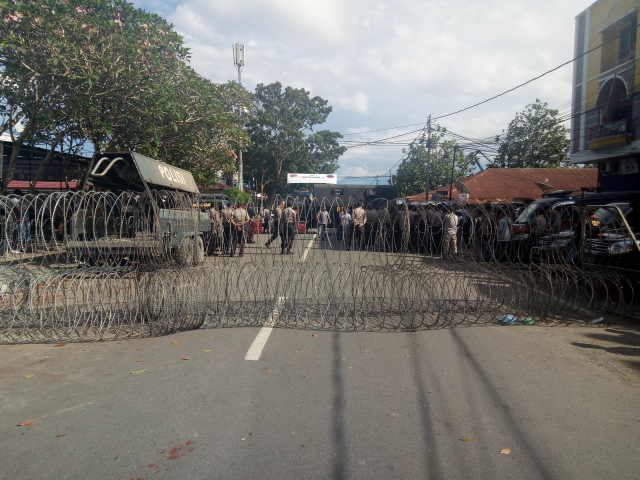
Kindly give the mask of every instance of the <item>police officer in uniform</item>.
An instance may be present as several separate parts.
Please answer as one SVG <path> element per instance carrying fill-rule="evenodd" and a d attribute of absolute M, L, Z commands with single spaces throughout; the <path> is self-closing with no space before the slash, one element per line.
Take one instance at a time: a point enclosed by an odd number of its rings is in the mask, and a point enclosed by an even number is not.
<path fill-rule="evenodd" d="M 364 203 L 361 201 L 356 202 L 356 207 L 353 211 L 353 221 L 352 226 L 354 233 L 353 237 L 356 243 L 354 249 L 355 251 L 359 251 L 362 247 L 363 238 L 364 234 L 364 227 L 367 221 L 366 211 L 362 208 Z"/>
<path fill-rule="evenodd" d="M 239 256 L 243 257 L 250 219 L 246 209 L 246 204 L 243 203 L 234 211 L 231 219 L 232 229 L 232 240 L 230 257 L 234 257 L 238 242 L 240 242 L 240 249 Z"/>
<path fill-rule="evenodd" d="M 292 254 L 292 251 L 294 239 L 297 229 L 297 214 L 293 208 L 293 200 L 287 200 L 287 208 L 282 213 L 282 242 L 281 255 L 285 254 L 285 245 L 287 250 L 287 255 Z"/>
<path fill-rule="evenodd" d="M 219 235 L 219 231 L 221 220 L 221 216 L 213 201 L 209 210 L 209 213 L 211 225 L 211 234 L 210 241 L 208 245 L 208 255 L 215 255 L 215 251 L 218 246 Z"/>
<path fill-rule="evenodd" d="M 221 218 L 222 216 L 223 237 L 222 254 L 229 254 L 231 243 L 232 228 L 231 220 L 233 216 L 233 203 L 229 202 L 228 204 L 228 208 L 222 211 Z"/>
<path fill-rule="evenodd" d="M 274 215 L 273 230 L 272 235 L 266 243 L 266 247 L 270 247 L 270 244 L 277 239 L 279 235 L 282 237 L 282 227 L 281 229 L 283 207 L 285 202 L 280 202 L 274 211 Z"/>

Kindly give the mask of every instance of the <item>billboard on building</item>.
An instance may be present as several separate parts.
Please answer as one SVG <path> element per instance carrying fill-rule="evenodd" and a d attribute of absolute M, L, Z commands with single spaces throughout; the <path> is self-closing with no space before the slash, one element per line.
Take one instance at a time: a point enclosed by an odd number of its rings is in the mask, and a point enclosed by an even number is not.
<path fill-rule="evenodd" d="M 290 184 L 302 183 L 327 184 L 337 184 L 337 175 L 331 174 L 314 174 L 292 173 L 287 173 L 287 183 Z"/>

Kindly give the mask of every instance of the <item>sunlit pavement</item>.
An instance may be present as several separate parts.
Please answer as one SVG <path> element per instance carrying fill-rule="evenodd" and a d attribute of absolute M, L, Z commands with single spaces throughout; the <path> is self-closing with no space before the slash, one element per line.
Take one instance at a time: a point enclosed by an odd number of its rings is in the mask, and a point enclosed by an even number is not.
<path fill-rule="evenodd" d="M 0 420 L 1 478 L 238 478 L 276 479 L 283 478 L 521 478 L 629 479 L 638 477 L 640 426 L 638 374 L 639 334 L 611 329 L 525 326 L 505 327 L 490 326 L 404 333 L 340 333 L 274 328 L 255 362 L 244 359 L 260 328 L 229 328 L 191 331 L 163 337 L 85 344 L 0 346 Z M 626 371 L 620 374 L 584 353 L 591 347 L 612 355 L 625 355 Z M 27 426 L 15 426 L 29 420 L 35 421 Z"/>

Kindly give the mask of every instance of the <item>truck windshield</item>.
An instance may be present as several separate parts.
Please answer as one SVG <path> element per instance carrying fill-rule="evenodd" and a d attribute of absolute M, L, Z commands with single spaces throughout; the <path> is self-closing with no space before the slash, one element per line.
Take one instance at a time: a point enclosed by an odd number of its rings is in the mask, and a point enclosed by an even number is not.
<path fill-rule="evenodd" d="M 542 206 L 541 204 L 537 203 L 531 203 L 520 213 L 517 219 L 517 223 L 523 224 L 532 221 L 535 216 L 535 212 L 538 208 Z"/>
<path fill-rule="evenodd" d="M 616 206 L 620 209 L 625 217 L 631 208 L 626 204 L 616 204 L 615 206 L 599 208 L 594 214 L 594 215 L 600 223 L 600 231 L 604 231 L 613 228 L 621 227 L 621 223 L 620 214 L 615 207 Z"/>

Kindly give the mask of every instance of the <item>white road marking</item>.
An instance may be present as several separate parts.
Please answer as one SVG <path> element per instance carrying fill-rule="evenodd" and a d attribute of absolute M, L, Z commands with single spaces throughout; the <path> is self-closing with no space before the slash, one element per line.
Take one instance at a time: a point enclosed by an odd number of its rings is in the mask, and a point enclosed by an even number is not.
<path fill-rule="evenodd" d="M 260 357 L 263 349 L 272 331 L 284 303 L 285 297 L 279 297 L 273 310 L 267 321 L 265 323 L 251 345 L 245 357 L 245 360 L 257 361 Z"/>
<path fill-rule="evenodd" d="M 312 240 L 310 240 L 300 260 L 301 263 L 305 261 L 309 252 L 310 249 L 314 242 L 313 238 Z"/>

